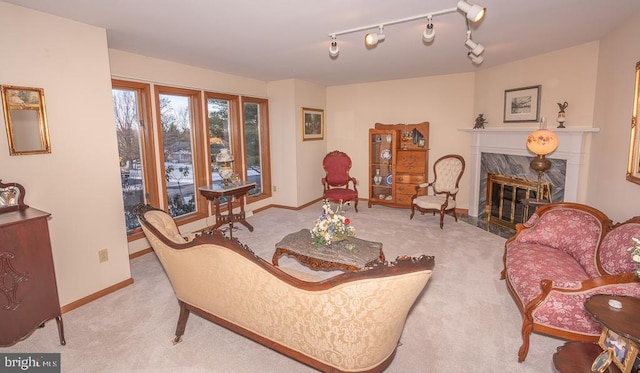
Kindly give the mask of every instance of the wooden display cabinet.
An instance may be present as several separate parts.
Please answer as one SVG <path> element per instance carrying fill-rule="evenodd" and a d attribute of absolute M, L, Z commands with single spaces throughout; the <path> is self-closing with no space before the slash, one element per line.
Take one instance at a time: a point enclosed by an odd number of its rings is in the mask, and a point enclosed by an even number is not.
<path fill-rule="evenodd" d="M 393 182 L 395 175 L 395 163 L 397 147 L 397 132 L 393 130 L 383 130 L 369 129 L 369 136 L 369 201 L 368 205 L 377 204 L 394 205 L 394 195 Z"/>
<path fill-rule="evenodd" d="M 411 198 L 415 191 L 415 186 L 428 181 L 428 162 L 429 122 L 414 124 L 388 124 L 376 123 L 374 128 L 369 130 L 369 196 L 368 207 L 377 204 L 394 207 L 409 208 L 411 203 Z M 378 169 L 381 177 L 380 183 L 376 183 Z M 385 159 L 390 154 L 390 159 Z"/>

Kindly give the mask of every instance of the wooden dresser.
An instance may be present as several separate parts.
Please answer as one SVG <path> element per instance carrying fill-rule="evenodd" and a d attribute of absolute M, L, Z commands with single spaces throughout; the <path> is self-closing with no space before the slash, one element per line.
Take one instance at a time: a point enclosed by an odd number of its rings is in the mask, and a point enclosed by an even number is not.
<path fill-rule="evenodd" d="M 27 337 L 37 328 L 47 321 L 56 318 L 61 345 L 66 344 L 64 334 L 54 269 L 48 226 L 49 213 L 22 205 L 17 209 L 9 208 L 6 203 L 0 206 L 0 332 L 0 346 L 10 346 Z M 0 199 L 7 189 L 0 182 Z M 14 210 L 6 212 L 2 210 Z M 24 193 L 22 188 L 22 198 Z"/>

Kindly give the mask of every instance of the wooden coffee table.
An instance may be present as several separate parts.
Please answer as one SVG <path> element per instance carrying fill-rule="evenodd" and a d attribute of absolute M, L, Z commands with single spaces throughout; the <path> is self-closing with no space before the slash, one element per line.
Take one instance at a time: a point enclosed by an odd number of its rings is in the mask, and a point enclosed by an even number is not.
<path fill-rule="evenodd" d="M 369 264 L 379 260 L 384 262 L 385 258 L 382 249 L 382 243 L 363 240 L 353 237 L 346 240 L 326 245 L 315 246 L 315 241 L 309 229 L 303 229 L 297 232 L 288 235 L 275 245 L 276 249 L 271 262 L 277 267 L 279 259 L 282 255 L 287 255 L 294 258 L 302 264 L 312 269 L 327 270 L 336 270 L 357 271 L 363 269 Z"/>

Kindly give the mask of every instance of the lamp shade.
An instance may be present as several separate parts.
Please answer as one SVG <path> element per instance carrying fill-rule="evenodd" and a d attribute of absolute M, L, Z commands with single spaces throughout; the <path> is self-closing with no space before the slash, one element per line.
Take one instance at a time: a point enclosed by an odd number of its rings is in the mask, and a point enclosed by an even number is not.
<path fill-rule="evenodd" d="M 225 148 L 224 148 L 220 150 L 220 151 L 216 156 L 216 162 L 231 162 L 234 160 L 233 155 L 232 156 L 229 152 L 229 149 Z"/>
<path fill-rule="evenodd" d="M 558 138 L 556 134 L 552 131 L 544 129 L 540 129 L 533 132 L 528 136 L 527 141 L 527 148 L 533 153 L 537 155 L 546 155 L 553 152 L 558 146 Z"/>

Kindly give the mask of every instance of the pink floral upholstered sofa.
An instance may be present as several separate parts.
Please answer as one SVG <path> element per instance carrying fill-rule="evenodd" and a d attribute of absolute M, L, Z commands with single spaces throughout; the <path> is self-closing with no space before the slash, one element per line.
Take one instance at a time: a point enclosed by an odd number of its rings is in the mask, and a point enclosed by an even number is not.
<path fill-rule="evenodd" d="M 519 224 L 515 235 L 506 241 L 502 277 L 523 315 L 522 333 L 523 343 L 518 352 L 519 361 L 524 361 L 528 352 L 530 334 L 534 331 L 567 339 L 589 341 L 598 339 L 602 327 L 585 310 L 584 303 L 587 298 L 596 294 L 614 294 L 640 297 L 640 283 L 634 272 L 636 267 L 628 250 L 633 244 L 631 238 L 640 236 L 640 217 L 635 217 L 623 223 L 612 225 L 610 219 L 602 212 L 594 208 L 576 203 L 561 202 L 549 204 L 539 208 L 525 224 Z"/>

